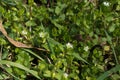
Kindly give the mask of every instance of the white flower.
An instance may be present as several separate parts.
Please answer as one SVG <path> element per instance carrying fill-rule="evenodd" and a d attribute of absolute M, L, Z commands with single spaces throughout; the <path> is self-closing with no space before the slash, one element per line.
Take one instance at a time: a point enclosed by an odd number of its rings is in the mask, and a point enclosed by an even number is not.
<path fill-rule="evenodd" d="M 102 3 L 106 6 L 109 6 L 111 4 L 108 2 L 104 2 Z"/>
<path fill-rule="evenodd" d="M 40 32 L 39 35 L 40 37 L 44 37 L 44 33 L 42 32 Z"/>
<path fill-rule="evenodd" d="M 23 30 L 22 33 L 24 35 L 28 34 L 27 33 L 27 31 Z"/>
<path fill-rule="evenodd" d="M 68 74 L 66 73 L 64 73 L 64 77 L 67 78 L 68 76 Z"/>
<path fill-rule="evenodd" d="M 42 39 L 43 38 L 47 36 L 47 33 L 45 32 L 40 32 L 39 35 Z"/>
<path fill-rule="evenodd" d="M 66 46 L 68 49 L 71 48 L 73 48 L 73 45 L 71 43 L 67 43 Z"/>
<path fill-rule="evenodd" d="M 85 49 L 84 50 L 87 52 L 89 49 L 89 47 L 87 46 L 83 48 Z"/>

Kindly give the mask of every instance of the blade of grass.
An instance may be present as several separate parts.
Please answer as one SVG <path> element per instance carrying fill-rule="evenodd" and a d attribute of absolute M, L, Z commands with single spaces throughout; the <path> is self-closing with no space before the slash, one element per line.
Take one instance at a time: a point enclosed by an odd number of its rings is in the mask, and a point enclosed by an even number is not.
<path fill-rule="evenodd" d="M 30 50 L 28 49 L 23 49 L 23 50 L 28 52 L 36 57 L 42 61 L 43 61 L 45 60 L 41 58 L 41 57 Z"/>
<path fill-rule="evenodd" d="M 103 80 L 109 76 L 110 76 L 110 74 L 114 73 L 120 70 L 120 65 L 116 65 L 116 66 L 108 71 L 107 71 L 104 73 L 99 77 L 98 78 L 97 80 Z"/>
<path fill-rule="evenodd" d="M 80 60 L 88 64 L 89 64 L 86 60 L 81 57 L 80 56 L 78 53 L 72 53 L 73 56 L 79 60 Z"/>
<path fill-rule="evenodd" d="M 15 80 L 19 80 L 21 79 L 16 76 L 6 68 L 4 68 L 8 74 L 9 74 L 15 78 Z"/>
<path fill-rule="evenodd" d="M 110 37 L 106 30 L 104 30 L 105 33 L 107 37 L 108 43 L 109 43 L 111 47 L 115 58 L 116 64 L 119 64 L 118 61 L 114 47 L 114 46 Z"/>
<path fill-rule="evenodd" d="M 0 60 L 0 64 L 5 64 L 6 66 L 6 64 L 11 66 L 19 68 L 31 74 L 35 77 L 39 79 L 42 79 L 38 76 L 38 72 L 37 72 L 33 70 L 31 70 L 24 66 L 18 63 L 13 62 L 5 60 Z"/>
<path fill-rule="evenodd" d="M 51 46 L 50 40 L 51 39 L 47 38 L 47 43 L 49 48 L 53 55 L 54 53 L 55 55 L 55 53 Z"/>

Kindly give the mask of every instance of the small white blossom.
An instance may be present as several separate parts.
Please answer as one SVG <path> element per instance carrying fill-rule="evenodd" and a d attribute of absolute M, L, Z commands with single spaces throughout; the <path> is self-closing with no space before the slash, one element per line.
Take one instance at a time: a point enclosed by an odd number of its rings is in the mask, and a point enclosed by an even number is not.
<path fill-rule="evenodd" d="M 71 43 L 67 43 L 66 46 L 68 48 L 73 48 L 73 45 Z"/>
<path fill-rule="evenodd" d="M 27 31 L 23 30 L 22 33 L 24 35 L 28 34 L 27 33 Z"/>
<path fill-rule="evenodd" d="M 64 73 L 64 77 L 67 78 L 68 76 L 68 74 L 66 73 Z"/>
<path fill-rule="evenodd" d="M 40 31 L 39 36 L 43 38 L 44 37 L 44 33 L 42 31 L 41 33 Z"/>
<path fill-rule="evenodd" d="M 106 6 L 109 6 L 111 4 L 108 2 L 104 2 L 102 3 Z"/>
<path fill-rule="evenodd" d="M 87 52 L 89 49 L 89 47 L 87 46 L 83 48 L 85 49 L 84 50 Z"/>
<path fill-rule="evenodd" d="M 47 36 L 47 33 L 45 32 L 40 32 L 39 35 L 42 39 L 43 38 Z"/>

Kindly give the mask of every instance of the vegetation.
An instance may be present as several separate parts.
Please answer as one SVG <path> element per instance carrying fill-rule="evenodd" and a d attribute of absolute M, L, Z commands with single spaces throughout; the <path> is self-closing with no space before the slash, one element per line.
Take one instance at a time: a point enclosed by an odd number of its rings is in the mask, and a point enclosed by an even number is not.
<path fill-rule="evenodd" d="M 62 0 L 0 0 L 0 20 L 1 18 L 0 28 L 0 80 L 4 79 L 5 80 L 63 80 L 120 80 L 120 63 L 119 65 L 120 57 L 120 27 L 120 0 Z"/>

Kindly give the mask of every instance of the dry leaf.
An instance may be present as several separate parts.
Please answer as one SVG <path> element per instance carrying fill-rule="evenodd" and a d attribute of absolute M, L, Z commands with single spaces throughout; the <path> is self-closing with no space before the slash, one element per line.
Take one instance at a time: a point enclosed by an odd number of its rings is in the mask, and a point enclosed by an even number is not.
<path fill-rule="evenodd" d="M 26 48 L 34 48 L 38 50 L 47 51 L 45 49 L 33 47 L 34 46 L 24 44 L 24 43 L 19 42 L 14 40 L 7 35 L 7 33 L 2 24 L 2 21 L 0 21 L 0 30 L 3 34 L 8 40 L 10 43 L 17 47 Z"/>
<path fill-rule="evenodd" d="M 32 48 L 31 44 L 30 46 L 29 46 L 20 42 L 16 41 L 15 41 L 11 38 L 7 36 L 6 37 L 9 41 L 10 43 L 17 47 L 28 48 Z"/>
<path fill-rule="evenodd" d="M 7 36 L 7 33 L 3 26 L 1 20 L 0 22 L 0 31 L 4 34 L 2 35 Z"/>

